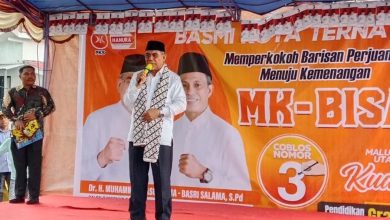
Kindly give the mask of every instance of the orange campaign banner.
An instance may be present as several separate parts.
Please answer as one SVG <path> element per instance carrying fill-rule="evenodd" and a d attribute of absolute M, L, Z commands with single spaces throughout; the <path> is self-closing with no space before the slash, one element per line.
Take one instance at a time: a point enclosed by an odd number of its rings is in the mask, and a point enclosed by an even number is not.
<path fill-rule="evenodd" d="M 113 141 L 112 137 L 127 141 L 130 115 L 129 110 L 122 107 L 121 96 L 129 84 L 119 77 L 126 56 L 143 53 L 149 39 L 165 42 L 168 67 L 175 72 L 179 72 L 179 65 L 191 65 L 184 62 L 188 54 L 205 57 L 207 61 L 200 69 L 211 72 L 210 83 L 203 92 L 200 88 L 187 95 L 187 112 L 176 119 L 174 127 L 172 179 L 172 196 L 178 200 L 229 203 L 264 207 L 312 210 L 350 215 L 390 216 L 390 147 L 387 139 L 390 135 L 390 89 L 387 69 L 390 59 L 390 27 L 385 25 L 343 27 L 329 26 L 311 28 L 282 35 L 275 35 L 253 42 L 241 43 L 241 25 L 233 22 L 233 30 L 221 33 L 193 31 L 164 33 L 135 33 L 124 35 L 97 35 L 89 31 L 86 37 L 83 132 L 79 167 L 81 175 L 76 178 L 80 186 L 77 195 L 104 197 L 129 197 L 130 191 L 128 156 L 125 152 L 105 167 L 100 167 L 97 161 L 100 152 Z M 211 171 L 209 183 L 200 183 L 198 178 L 190 177 L 177 168 L 180 154 L 191 154 L 202 165 Z M 184 85 L 192 80 L 199 80 L 199 75 L 187 72 L 179 73 Z M 148 197 L 154 197 L 152 179 L 150 174 Z M 190 119 L 190 114 L 197 111 L 199 116 Z"/>

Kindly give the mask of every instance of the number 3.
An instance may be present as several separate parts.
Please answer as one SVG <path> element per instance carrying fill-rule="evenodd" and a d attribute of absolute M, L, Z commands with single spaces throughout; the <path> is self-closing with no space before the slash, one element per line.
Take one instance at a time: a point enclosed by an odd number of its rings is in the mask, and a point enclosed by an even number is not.
<path fill-rule="evenodd" d="M 306 185 L 300 180 L 305 176 L 303 175 L 298 175 L 302 168 L 300 163 L 294 162 L 289 161 L 281 165 L 279 172 L 281 174 L 286 174 L 289 169 L 293 169 L 296 171 L 296 175 L 292 177 L 289 178 L 289 183 L 295 185 L 297 189 L 295 193 L 289 193 L 287 192 L 285 187 L 278 187 L 278 192 L 280 196 L 284 199 L 288 201 L 297 201 L 303 198 L 305 194 L 306 190 Z"/>

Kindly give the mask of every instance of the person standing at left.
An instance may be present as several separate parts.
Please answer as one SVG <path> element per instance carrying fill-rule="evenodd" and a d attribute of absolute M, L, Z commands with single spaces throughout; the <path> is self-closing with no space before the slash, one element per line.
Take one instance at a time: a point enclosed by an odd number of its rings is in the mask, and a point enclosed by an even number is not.
<path fill-rule="evenodd" d="M 165 52 L 165 44 L 159 41 L 148 41 L 145 52 L 146 69 L 151 69 L 150 74 L 148 70 L 137 72 L 135 76 L 131 79 L 128 89 L 124 96 L 124 102 L 132 111 L 129 134 L 128 138 L 129 142 L 129 160 L 130 172 L 131 192 L 129 208 L 131 220 L 144 220 L 147 195 L 149 165 L 152 169 L 155 192 L 155 206 L 156 212 L 154 217 L 158 220 L 169 220 L 171 216 L 172 205 L 171 188 L 172 152 L 173 126 L 174 116 L 185 111 L 186 107 L 186 98 L 182 84 L 179 76 L 170 70 L 165 63 L 167 56 Z"/>
<path fill-rule="evenodd" d="M 1 201 L 5 201 L 7 200 L 6 196 L 7 192 L 11 192 L 14 190 L 9 190 L 11 173 L 13 168 L 11 152 L 9 150 L 9 146 L 7 150 L 6 148 L 4 154 L 3 152 L 2 154 L 0 150 L 0 183 L 1 181 L 0 190 L 0 203 Z M 0 146 L 10 138 L 9 123 L 8 119 L 6 118 L 2 112 L 0 112 Z"/>
<path fill-rule="evenodd" d="M 43 130 L 43 118 L 52 113 L 55 109 L 54 101 L 48 91 L 44 88 L 35 85 L 36 76 L 34 67 L 27 65 L 19 68 L 19 75 L 22 85 L 10 89 L 5 96 L 3 103 L 2 110 L 5 116 L 13 122 L 13 135 L 11 143 L 11 149 L 16 171 L 15 198 L 9 201 L 11 203 L 24 203 L 25 199 L 26 185 L 28 185 L 29 199 L 26 204 L 39 204 L 39 199 L 41 176 L 42 152 Z M 23 142 L 15 135 L 14 131 L 18 131 L 23 137 Z M 28 180 L 27 177 L 27 167 L 28 169 Z M 24 142 L 24 146 L 20 145 Z"/>

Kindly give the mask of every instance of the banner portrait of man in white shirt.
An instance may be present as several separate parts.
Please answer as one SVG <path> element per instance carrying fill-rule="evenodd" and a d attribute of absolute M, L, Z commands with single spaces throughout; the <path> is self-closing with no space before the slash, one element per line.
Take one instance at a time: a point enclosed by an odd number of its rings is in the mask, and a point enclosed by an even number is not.
<path fill-rule="evenodd" d="M 239 133 L 234 127 L 213 113 L 210 109 L 208 104 L 208 100 L 212 94 L 214 89 L 212 82 L 212 77 L 207 60 L 204 55 L 194 52 L 190 52 L 182 55 L 179 61 L 178 74 L 179 74 L 186 94 L 187 102 L 187 108 L 184 115 L 174 122 L 174 146 L 172 178 L 172 185 L 181 186 L 245 190 L 251 190 L 251 186 L 246 161 L 243 142 Z"/>
<path fill-rule="evenodd" d="M 144 55 L 138 54 L 133 54 L 125 57 L 119 77 L 117 81 L 117 89 L 121 98 L 117 103 L 99 109 L 89 115 L 83 127 L 82 162 L 81 180 L 93 180 L 119 182 L 129 182 L 129 162 L 127 150 L 128 148 L 127 136 L 129 128 L 131 111 L 125 107 L 123 100 L 123 96 L 127 89 L 134 72 L 144 69 L 145 65 L 145 60 Z"/>

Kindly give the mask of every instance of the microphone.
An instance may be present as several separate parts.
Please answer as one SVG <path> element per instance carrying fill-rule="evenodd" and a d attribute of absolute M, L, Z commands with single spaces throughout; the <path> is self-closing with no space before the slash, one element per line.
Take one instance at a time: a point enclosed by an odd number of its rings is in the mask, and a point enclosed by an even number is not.
<path fill-rule="evenodd" d="M 143 78 L 146 78 L 149 73 L 149 72 L 153 70 L 153 64 L 150 63 L 146 65 L 144 69 L 142 74 Z M 139 77 L 137 82 L 137 86 L 139 86 L 141 82 L 141 77 Z"/>
<path fill-rule="evenodd" d="M 146 65 L 144 69 L 144 72 L 143 73 L 145 77 L 146 77 L 149 72 L 153 70 L 153 64 L 150 63 Z"/>

